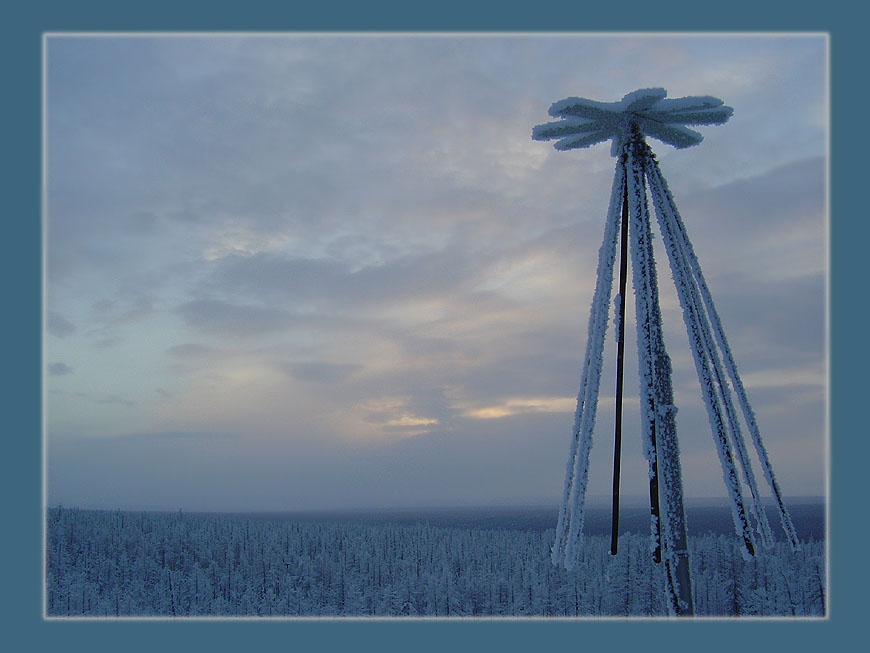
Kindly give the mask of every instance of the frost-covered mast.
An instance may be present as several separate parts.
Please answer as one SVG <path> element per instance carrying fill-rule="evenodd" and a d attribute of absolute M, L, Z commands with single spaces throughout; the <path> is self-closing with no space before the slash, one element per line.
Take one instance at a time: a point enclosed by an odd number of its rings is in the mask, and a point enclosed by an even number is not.
<path fill-rule="evenodd" d="M 664 347 L 648 202 L 651 198 L 672 271 L 715 444 L 732 508 L 732 517 L 746 557 L 756 555 L 756 532 L 763 546 L 772 547 L 774 539 L 760 498 L 734 399 L 739 406 L 762 469 L 775 500 L 785 534 L 794 549 L 799 544 L 710 293 L 681 218 L 657 162 L 645 139 L 647 135 L 680 149 L 700 144 L 702 135 L 684 125 L 716 125 L 725 123 L 734 111 L 712 96 L 667 98 L 664 88 L 635 90 L 612 104 L 571 97 L 553 104 L 548 113 L 559 120 L 533 127 L 533 140 L 556 140 L 556 150 L 583 148 L 612 139 L 611 152 L 617 161 L 589 320 L 589 330 L 561 506 L 552 551 L 552 563 L 572 569 L 578 558 L 583 522 L 589 458 L 597 407 L 604 342 L 609 313 L 617 240 L 621 240 L 620 288 L 615 301 L 618 349 L 617 370 L 612 554 L 616 552 L 622 409 L 622 361 L 627 253 L 630 249 L 635 303 L 644 456 L 649 463 L 652 549 L 655 562 L 665 561 L 669 610 L 675 615 L 691 615 L 693 611 L 680 462 L 676 430 L 670 360 Z M 733 453 L 737 454 L 742 476 L 750 494 L 747 513 Z"/>

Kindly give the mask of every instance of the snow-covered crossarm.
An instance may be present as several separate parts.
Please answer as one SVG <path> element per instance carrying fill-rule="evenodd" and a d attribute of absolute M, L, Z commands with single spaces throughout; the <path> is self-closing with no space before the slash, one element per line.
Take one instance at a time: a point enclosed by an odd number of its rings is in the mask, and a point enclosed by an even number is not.
<path fill-rule="evenodd" d="M 540 141 L 558 139 L 554 146 L 558 151 L 588 147 L 612 139 L 611 155 L 618 156 L 623 144 L 635 130 L 680 149 L 699 144 L 704 136 L 684 125 L 716 125 L 725 123 L 734 111 L 721 100 L 708 96 L 694 96 L 679 98 L 666 98 L 667 92 L 662 88 L 638 89 L 627 94 L 619 101 L 606 103 L 582 98 L 570 97 L 557 102 L 550 107 L 549 114 L 561 120 L 534 126 L 531 138 Z"/>

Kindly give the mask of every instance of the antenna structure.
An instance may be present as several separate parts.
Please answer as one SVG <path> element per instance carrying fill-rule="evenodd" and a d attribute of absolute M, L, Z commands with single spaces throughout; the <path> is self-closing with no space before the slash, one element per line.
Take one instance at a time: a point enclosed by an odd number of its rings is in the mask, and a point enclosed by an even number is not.
<path fill-rule="evenodd" d="M 794 550 L 800 546 L 715 306 L 677 207 L 646 136 L 682 149 L 699 144 L 704 137 L 686 125 L 723 125 L 734 111 L 710 95 L 668 99 L 664 88 L 649 88 L 628 93 L 620 101 L 607 103 L 572 97 L 554 103 L 548 113 L 558 120 L 533 127 L 533 140 L 556 140 L 554 148 L 561 151 L 588 147 L 609 140 L 616 165 L 589 319 L 587 343 L 551 562 L 573 569 L 580 553 L 590 452 L 598 402 L 604 343 L 611 298 L 617 241 L 621 241 L 619 290 L 615 299 L 617 339 L 617 368 L 611 554 L 617 553 L 621 440 L 625 299 L 627 260 L 630 255 L 635 301 L 643 452 L 649 467 L 652 560 L 665 563 L 666 601 L 671 615 L 691 616 L 693 609 L 682 482 L 669 356 L 664 345 L 649 207 L 652 203 L 673 276 L 736 530 L 745 558 L 755 556 L 758 542 L 767 549 L 775 541 L 761 499 L 741 424 L 740 414 L 752 441 L 763 475 L 771 490 L 785 535 Z M 748 507 L 743 495 L 743 482 L 749 490 Z"/>

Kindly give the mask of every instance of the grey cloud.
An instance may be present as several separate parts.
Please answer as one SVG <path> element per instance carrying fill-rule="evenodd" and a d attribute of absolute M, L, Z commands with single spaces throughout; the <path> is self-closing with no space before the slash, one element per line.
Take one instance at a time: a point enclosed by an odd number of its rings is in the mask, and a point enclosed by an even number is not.
<path fill-rule="evenodd" d="M 115 299 L 103 298 L 93 303 L 93 312 L 103 324 L 102 329 L 136 322 L 152 314 L 155 310 L 153 298 L 138 290 L 125 289 L 117 292 Z"/>
<path fill-rule="evenodd" d="M 437 419 L 441 428 L 457 428 L 461 412 L 466 408 L 481 407 L 513 397 L 571 397 L 577 394 L 582 362 L 581 346 L 571 347 L 575 339 L 554 342 L 549 350 L 523 352 L 525 337 L 504 339 L 498 349 L 478 358 L 460 353 L 442 357 L 435 353 L 414 358 L 411 365 L 399 364 L 389 371 L 382 373 L 362 374 L 351 383 L 335 390 L 345 396 L 360 397 L 385 395 L 407 397 L 409 410 L 417 416 Z M 473 350 L 464 343 L 455 343 L 456 351 Z M 605 381 L 610 385 L 608 369 L 605 373 Z"/>
<path fill-rule="evenodd" d="M 112 311 L 116 305 L 116 301 L 107 298 L 103 298 L 94 302 L 92 306 L 93 311 L 97 313 L 105 315 Z"/>
<path fill-rule="evenodd" d="M 116 335 L 105 337 L 98 340 L 93 343 L 94 348 L 99 349 L 108 349 L 118 345 L 121 341 L 121 337 Z"/>
<path fill-rule="evenodd" d="M 285 362 L 278 366 L 292 377 L 298 380 L 319 383 L 334 383 L 343 381 L 363 367 L 353 364 L 339 364 L 320 362 L 297 363 Z"/>
<path fill-rule="evenodd" d="M 50 238 L 65 246 L 49 248 L 53 257 L 75 257 L 81 265 L 94 263 L 112 252 L 92 253 L 94 231 L 109 235 L 119 258 L 105 264 L 118 267 L 125 257 L 138 256 L 142 225 L 181 216 L 204 228 L 227 223 L 270 232 L 291 227 L 305 239 L 315 216 L 318 229 L 355 214 L 362 223 L 394 222 L 400 215 L 439 220 L 469 209 L 479 212 L 491 207 L 496 197 L 443 174 L 415 155 L 429 150 L 420 143 L 401 145 L 405 138 L 441 140 L 437 127 L 452 129 L 457 125 L 449 105 L 464 97 L 454 91 L 434 96 L 436 101 L 419 104 L 420 91 L 434 83 L 413 73 L 421 52 L 427 52 L 439 85 L 452 90 L 456 83 L 455 65 L 472 51 L 485 52 L 489 67 L 500 60 L 491 53 L 511 50 L 518 43 L 462 42 L 460 54 L 436 40 L 341 40 L 339 52 L 355 51 L 359 58 L 330 52 L 317 43 L 301 45 L 289 39 L 242 43 L 223 39 L 194 44 L 125 43 L 121 40 L 54 44 L 50 83 L 66 101 L 66 120 L 52 121 L 53 192 L 61 195 L 53 205 L 70 212 L 68 219 L 53 211 Z M 355 112 L 329 111 L 346 103 L 370 106 L 375 100 L 370 77 L 364 80 L 353 71 L 379 66 L 398 67 L 403 74 L 383 87 L 376 120 L 361 121 Z M 322 121 L 323 111 L 331 112 L 329 135 L 293 127 Z M 122 197 L 136 208 L 122 221 L 115 217 Z M 123 71 L 101 66 L 102 57 L 119 57 Z M 90 169 L 97 161 L 126 161 L 109 169 Z M 170 66 L 167 61 L 183 52 L 186 66 Z M 298 66 L 298 52 L 320 53 Z M 441 207 L 422 213 L 418 207 L 440 200 Z M 63 159 L 71 150 L 85 166 Z M 409 156 L 387 155 L 401 146 Z M 129 135 L 147 133 L 149 140 L 131 139 Z M 83 80 L 76 93 L 70 79 Z M 486 96 L 499 97 L 497 89 L 488 88 Z M 93 151 L 94 156 L 82 156 L 82 148 Z M 100 191 L 81 193 L 83 187 Z M 392 183 L 380 183 L 386 174 Z"/>
<path fill-rule="evenodd" d="M 708 191 L 716 206 L 725 207 L 733 214 L 728 223 L 731 227 L 744 228 L 764 220 L 788 221 L 796 219 L 817 218 L 824 207 L 825 161 L 823 157 L 813 157 L 780 166 L 759 175 L 735 181 Z"/>
<path fill-rule="evenodd" d="M 477 400 L 492 400 L 513 396 L 570 396 L 576 394 L 580 376 L 580 367 L 582 363 L 582 351 L 578 348 L 571 350 L 568 341 L 552 347 L 557 351 L 524 353 L 519 355 L 513 355 L 507 351 L 495 360 L 467 370 L 459 380 L 469 396 Z"/>
<path fill-rule="evenodd" d="M 130 407 L 134 406 L 136 402 L 131 400 L 125 399 L 121 397 L 114 395 L 104 397 L 95 399 L 96 403 L 103 404 L 117 404 Z"/>
<path fill-rule="evenodd" d="M 403 300 L 443 295 L 456 291 L 467 277 L 474 264 L 463 250 L 458 248 L 416 256 L 408 256 L 382 265 L 365 268 L 353 274 L 350 279 L 350 296 L 359 297 L 368 302 L 382 302 L 397 299 Z"/>
<path fill-rule="evenodd" d="M 824 159 L 817 157 L 782 166 L 757 176 L 739 180 L 677 200 L 681 212 L 705 273 L 742 274 L 745 281 L 762 273 L 768 276 L 789 276 L 815 273 L 823 267 L 825 250 L 825 224 Z"/>
<path fill-rule="evenodd" d="M 152 298 L 140 295 L 132 298 L 131 306 L 119 314 L 113 319 L 112 323 L 117 325 L 135 322 L 154 313 L 154 304 Z"/>
<path fill-rule="evenodd" d="M 48 310 L 46 317 L 46 324 L 48 332 L 52 335 L 62 338 L 72 334 L 76 331 L 76 327 L 59 312 Z"/>
<path fill-rule="evenodd" d="M 337 116 L 326 144 L 320 131 L 287 128 L 319 121 L 329 99 L 353 93 L 353 85 L 363 89 L 367 85 L 341 70 L 348 67 L 346 57 L 323 53 L 299 66 L 281 57 L 299 47 L 291 38 L 271 42 L 269 55 L 256 44 L 217 39 L 194 44 L 145 39 L 103 39 L 51 44 L 49 82 L 58 97 L 65 98 L 63 114 L 52 112 L 49 121 L 51 160 L 55 163 L 51 191 L 62 195 L 63 205 L 116 233 L 178 216 L 209 223 L 228 215 L 237 223 L 274 225 L 275 217 L 295 208 L 307 216 L 342 202 L 365 167 L 360 164 L 355 175 L 341 175 L 344 192 L 336 192 L 335 176 L 313 173 L 322 162 L 334 169 L 351 168 L 362 162 L 348 156 L 357 137 L 352 112 Z M 52 236 L 75 241 L 81 253 L 86 243 L 80 229 L 69 231 L 62 222 L 53 222 Z M 142 208 L 130 212 L 128 220 L 118 221 L 114 210 L 94 211 L 95 206 L 116 207 L 123 196 Z M 300 75 L 313 78 L 307 83 L 321 99 L 300 102 Z M 341 90 L 320 81 L 338 76 L 342 78 Z M 81 193 L 80 188 L 99 188 L 99 194 Z M 171 57 L 181 56 L 186 65 L 179 66 Z M 147 140 L 130 136 L 147 133 Z M 116 65 L 104 66 L 106 56 Z"/>
<path fill-rule="evenodd" d="M 84 333 L 92 339 L 91 345 L 96 349 L 105 350 L 116 346 L 122 342 L 125 329 L 155 314 L 156 308 L 152 297 L 139 290 L 127 288 L 116 292 L 116 298 L 103 298 L 92 302 L 90 322 L 94 326 Z"/>
<path fill-rule="evenodd" d="M 214 288 L 229 288 L 239 294 L 249 296 L 253 292 L 264 298 L 288 298 L 298 301 L 310 301 L 330 295 L 330 289 L 342 287 L 350 275 L 346 264 L 332 260 L 298 259 L 279 254 L 262 253 L 248 256 L 240 255 L 230 255 L 213 264 L 213 276 L 210 282 Z"/>
<path fill-rule="evenodd" d="M 189 359 L 204 359 L 211 358 L 222 353 L 222 350 L 212 347 L 196 343 L 185 343 L 173 346 L 167 349 L 166 352 L 169 356 L 176 358 Z M 195 307 L 193 310 L 196 311 Z"/>
<path fill-rule="evenodd" d="M 711 289 L 735 356 L 744 358 L 753 366 L 781 365 L 791 367 L 823 357 L 825 336 L 825 278 L 817 274 L 794 279 L 776 280 L 751 285 L 721 283 Z"/>
<path fill-rule="evenodd" d="M 216 263 L 209 287 L 233 293 L 241 297 L 256 297 L 264 301 L 279 301 L 288 306 L 300 304 L 342 309 L 386 304 L 443 295 L 456 291 L 469 276 L 474 267 L 467 254 L 459 247 L 448 250 L 401 257 L 395 260 L 354 271 L 344 262 L 328 260 L 300 259 L 278 254 L 262 253 L 249 256 L 230 255 Z"/>
<path fill-rule="evenodd" d="M 249 305 L 244 305 L 209 299 L 190 301 L 177 307 L 176 311 L 189 326 L 202 332 L 230 337 L 259 335 L 280 330 L 286 328 L 290 322 L 291 315 L 286 310 Z"/>
<path fill-rule="evenodd" d="M 80 391 L 72 392 L 56 389 L 49 389 L 49 394 L 53 395 L 66 396 L 73 396 L 83 398 L 88 398 L 91 396 L 88 394 Z"/>
<path fill-rule="evenodd" d="M 211 442 L 215 441 L 236 439 L 237 436 L 227 433 L 204 432 L 194 431 L 163 431 L 161 432 L 133 433 L 114 436 L 116 438 L 146 441 L 154 441 L 175 442 L 190 441 Z"/>
<path fill-rule="evenodd" d="M 73 368 L 61 362 L 56 362 L 48 365 L 48 371 L 51 376 L 60 376 L 70 374 L 73 372 Z"/>

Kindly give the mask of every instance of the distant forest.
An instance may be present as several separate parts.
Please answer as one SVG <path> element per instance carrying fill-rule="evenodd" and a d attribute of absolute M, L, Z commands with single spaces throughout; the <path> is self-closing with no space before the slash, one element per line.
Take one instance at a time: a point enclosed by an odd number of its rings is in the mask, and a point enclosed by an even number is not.
<path fill-rule="evenodd" d="M 261 616 L 403 616 L 407 617 L 514 616 L 665 616 L 662 566 L 651 562 L 648 536 L 627 533 L 619 539 L 619 554 L 610 556 L 608 537 L 587 536 L 578 568 L 570 572 L 552 565 L 548 553 L 554 532 L 448 528 L 418 525 L 287 522 L 222 515 L 105 511 L 53 508 L 48 511 L 46 552 L 47 616 Z M 710 534 L 690 536 L 690 557 L 696 615 L 715 616 L 824 616 L 826 608 L 824 541 L 806 540 L 796 553 L 783 542 L 748 561 L 742 558 L 736 537 Z"/>

